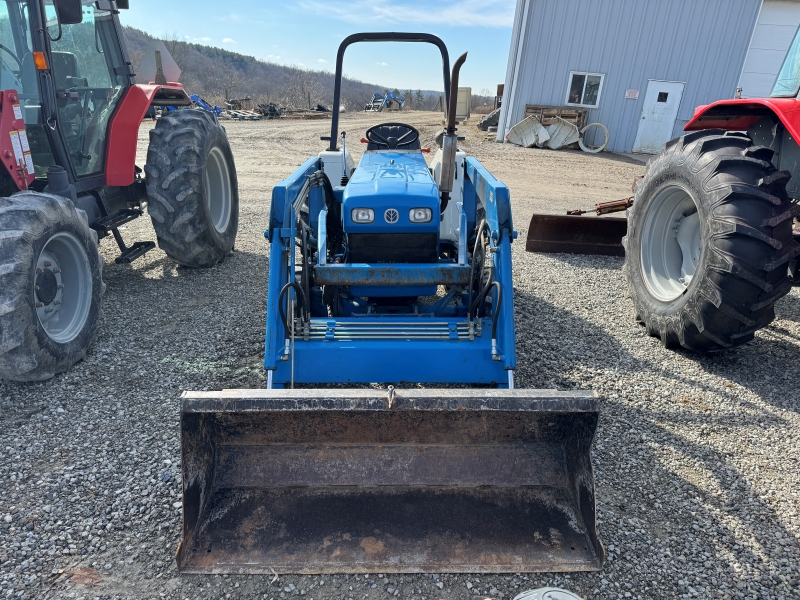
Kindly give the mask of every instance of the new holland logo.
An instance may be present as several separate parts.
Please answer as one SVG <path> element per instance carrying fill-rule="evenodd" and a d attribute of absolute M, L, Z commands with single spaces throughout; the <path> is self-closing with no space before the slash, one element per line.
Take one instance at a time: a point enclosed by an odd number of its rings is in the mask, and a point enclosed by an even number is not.
<path fill-rule="evenodd" d="M 390 208 L 385 211 L 384 216 L 385 221 L 389 224 L 396 224 L 399 220 L 399 213 L 395 208 Z"/>

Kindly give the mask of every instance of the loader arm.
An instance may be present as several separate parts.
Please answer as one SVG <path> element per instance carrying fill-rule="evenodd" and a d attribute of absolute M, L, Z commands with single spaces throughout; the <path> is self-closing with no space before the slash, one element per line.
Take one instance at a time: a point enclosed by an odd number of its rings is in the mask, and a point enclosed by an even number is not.
<path fill-rule="evenodd" d="M 500 291 L 495 287 L 489 292 L 494 307 L 498 307 L 496 349 L 494 360 L 484 361 L 479 357 L 492 354 L 491 319 L 484 320 L 479 326 L 486 334 L 472 335 L 472 343 L 453 346 L 449 341 L 469 337 L 469 320 L 462 317 L 419 319 L 421 327 L 427 327 L 425 335 L 431 335 L 431 328 L 441 332 L 441 340 L 418 340 L 411 332 L 408 347 L 398 348 L 394 342 L 382 343 L 376 342 L 364 353 L 354 350 L 347 336 L 335 341 L 337 331 L 350 334 L 365 321 L 362 316 L 354 317 L 357 321 L 332 321 L 326 314 L 311 318 L 308 325 L 311 339 L 295 341 L 295 382 L 330 381 L 344 382 L 409 381 L 436 383 L 459 382 L 510 385 L 516 364 L 510 245 L 516 236 L 512 222 L 508 187 L 493 177 L 475 158 L 464 160 L 464 206 L 471 206 L 475 212 L 466 215 L 466 222 L 476 226 L 477 213 L 485 214 L 492 261 Z M 297 294 L 293 287 L 282 299 L 279 294 L 287 285 L 296 284 L 294 254 L 290 252 L 297 235 L 295 206 L 306 181 L 321 167 L 319 159 L 310 159 L 290 177 L 274 187 L 267 237 L 271 240 L 270 263 L 279 267 L 270 268 L 264 369 L 275 372 L 274 381 L 283 383 L 292 367 L 285 358 L 290 352 L 284 325 L 280 318 L 280 301 L 284 304 L 284 315 Z M 469 265 L 443 260 L 438 264 L 318 264 L 315 269 L 315 280 L 333 285 L 363 285 L 367 280 L 388 285 L 467 285 Z M 319 215 L 323 205 L 318 187 L 308 201 L 313 214 Z M 321 233 L 317 229 L 318 243 L 325 244 L 325 228 Z M 337 352 L 330 353 L 333 340 L 342 345 Z M 467 229 L 463 234 L 465 245 L 474 232 Z M 326 360 L 331 355 L 340 357 L 350 355 L 350 359 Z M 447 357 L 447 369 L 442 369 L 441 356 Z M 390 328 L 394 319 L 388 318 L 382 325 Z M 334 194 L 340 197 L 343 188 L 334 188 Z M 312 222 L 324 222 L 326 218 L 317 216 Z M 326 334 L 322 339 L 315 339 L 322 329 Z"/>

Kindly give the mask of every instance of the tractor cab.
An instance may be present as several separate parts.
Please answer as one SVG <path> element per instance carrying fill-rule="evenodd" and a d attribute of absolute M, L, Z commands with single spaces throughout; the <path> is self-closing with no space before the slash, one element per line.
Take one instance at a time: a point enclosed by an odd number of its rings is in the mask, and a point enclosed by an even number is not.
<path fill-rule="evenodd" d="M 155 84 L 136 84 L 127 54 L 117 9 L 129 7 L 126 0 L 0 0 L 0 241 L 0 263 L 19 266 L 0 273 L 0 336 L 16 343 L 0 345 L 0 377 L 20 381 L 42 380 L 64 371 L 85 355 L 96 323 L 103 288 L 98 239 L 112 235 L 120 251 L 115 263 L 129 264 L 157 246 L 152 240 L 126 243 L 119 228 L 148 212 L 160 247 L 171 258 L 184 266 L 201 267 L 220 263 L 232 249 L 238 225 L 238 196 L 233 158 L 224 130 L 212 113 L 199 110 L 176 110 L 161 118 L 151 131 L 145 168 L 136 165 L 140 123 L 151 105 L 189 107 L 192 103 L 181 84 L 166 82 L 166 71 L 175 83 L 180 73 L 163 44 L 144 58 L 152 61 Z"/>
<path fill-rule="evenodd" d="M 111 3 L 85 0 L 34 0 L 12 1 L 0 1 L 0 90 L 8 94 L 7 102 L 19 105 L 19 114 L 15 120 L 24 127 L 25 137 L 20 147 L 26 167 L 26 183 L 35 189 L 43 189 L 50 165 L 69 166 L 74 180 L 104 172 L 107 131 L 111 117 L 132 81 L 132 73 L 120 41 L 121 36 Z M 18 162 L 13 159 L 9 165 L 11 177 L 18 178 Z M 4 191 L 10 191 L 10 184 L 4 176 Z"/>

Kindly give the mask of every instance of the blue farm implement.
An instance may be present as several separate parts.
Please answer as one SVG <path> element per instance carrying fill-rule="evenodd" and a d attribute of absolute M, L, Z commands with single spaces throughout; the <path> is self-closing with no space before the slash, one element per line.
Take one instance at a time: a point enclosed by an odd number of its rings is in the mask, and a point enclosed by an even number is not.
<path fill-rule="evenodd" d="M 274 187 L 267 234 L 270 244 L 265 361 L 269 389 L 184 393 L 182 412 L 183 538 L 177 556 L 180 571 L 192 573 L 302 573 L 591 571 L 601 568 L 605 553 L 595 531 L 595 499 L 590 451 L 598 418 L 598 400 L 592 392 L 514 389 L 516 363 L 511 251 L 514 233 L 508 188 L 458 148 L 454 116 L 458 74 L 467 54 L 457 59 L 451 79 L 447 49 L 439 38 L 428 34 L 374 33 L 349 36 L 339 47 L 329 147 Z M 356 168 L 338 124 L 343 55 L 349 44 L 364 41 L 430 42 L 441 50 L 449 121 L 439 150 L 428 165 L 415 127 L 400 123 L 377 124 L 366 132 L 367 149 Z"/>
<path fill-rule="evenodd" d="M 385 97 L 378 93 L 374 94 L 372 99 L 367 102 L 364 109 L 367 112 L 381 112 L 385 110 L 400 110 L 404 109 L 405 99 L 391 92 L 386 92 Z"/>

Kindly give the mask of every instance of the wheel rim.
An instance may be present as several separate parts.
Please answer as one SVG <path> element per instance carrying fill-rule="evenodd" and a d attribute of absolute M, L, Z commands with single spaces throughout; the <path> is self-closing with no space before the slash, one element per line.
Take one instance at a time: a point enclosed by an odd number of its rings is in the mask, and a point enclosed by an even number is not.
<path fill-rule="evenodd" d="M 206 205 L 214 228 L 221 233 L 227 229 L 231 216 L 231 202 L 232 192 L 230 178 L 224 154 L 218 147 L 214 147 L 209 154 L 205 171 Z"/>
<path fill-rule="evenodd" d="M 641 238 L 641 261 L 643 278 L 649 292 L 657 299 L 666 302 L 676 299 L 686 291 L 696 271 L 700 256 L 702 243 L 699 213 L 693 198 L 685 189 L 677 185 L 671 185 L 660 191 L 647 208 Z"/>
<path fill-rule="evenodd" d="M 87 253 L 80 241 L 73 234 L 62 232 L 54 235 L 47 241 L 38 258 L 34 283 L 34 294 L 36 310 L 39 321 L 48 336 L 57 343 L 66 343 L 77 337 L 82 330 L 90 312 L 93 288 L 91 270 Z"/>

